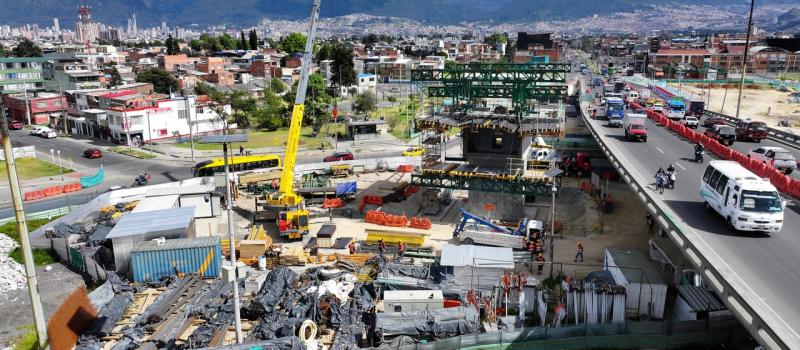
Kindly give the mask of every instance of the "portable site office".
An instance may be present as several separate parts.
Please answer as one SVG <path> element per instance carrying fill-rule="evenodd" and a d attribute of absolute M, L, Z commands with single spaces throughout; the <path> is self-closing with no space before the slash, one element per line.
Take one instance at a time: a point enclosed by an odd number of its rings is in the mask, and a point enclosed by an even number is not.
<path fill-rule="evenodd" d="M 604 260 L 604 269 L 610 272 L 615 282 L 626 288 L 626 313 L 628 317 L 646 319 L 663 319 L 667 293 L 667 284 L 653 262 L 640 250 L 620 248 L 606 248 Z"/>

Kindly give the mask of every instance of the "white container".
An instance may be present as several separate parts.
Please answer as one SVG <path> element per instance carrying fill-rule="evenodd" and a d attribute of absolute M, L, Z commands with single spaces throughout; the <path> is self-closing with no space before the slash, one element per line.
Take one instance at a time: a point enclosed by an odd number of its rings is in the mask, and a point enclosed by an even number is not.
<path fill-rule="evenodd" d="M 606 248 L 604 267 L 609 271 L 617 284 L 626 287 L 626 314 L 628 318 L 651 319 L 663 319 L 667 293 L 667 286 L 653 262 L 649 260 L 643 252 L 634 249 Z"/>

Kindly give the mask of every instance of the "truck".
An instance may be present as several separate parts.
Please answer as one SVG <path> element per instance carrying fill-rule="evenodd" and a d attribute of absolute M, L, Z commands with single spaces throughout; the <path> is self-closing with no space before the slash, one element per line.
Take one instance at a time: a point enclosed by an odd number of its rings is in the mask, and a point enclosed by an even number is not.
<path fill-rule="evenodd" d="M 695 116 L 699 118 L 700 117 L 704 114 L 705 107 L 705 103 L 706 102 L 702 101 L 693 100 L 689 102 L 689 106 L 688 110 L 686 114 Z"/>
<path fill-rule="evenodd" d="M 684 100 L 681 98 L 672 98 L 667 101 L 667 117 L 674 120 L 681 120 L 685 117 L 686 107 Z"/>
<path fill-rule="evenodd" d="M 608 93 L 614 93 L 614 84 L 604 84 L 603 87 L 603 93 L 605 97 Z"/>
<path fill-rule="evenodd" d="M 593 82 L 593 86 L 598 87 L 602 87 L 604 83 L 603 79 L 600 77 L 594 77 Z"/>
<path fill-rule="evenodd" d="M 647 117 L 645 114 L 626 113 L 624 117 L 623 124 L 625 132 L 625 136 L 627 140 L 633 141 L 638 140 L 645 142 L 647 141 L 647 130 L 645 125 Z"/>
<path fill-rule="evenodd" d="M 624 89 L 626 86 L 625 82 L 623 81 L 615 81 L 614 84 L 614 92 L 621 93 Z"/>
<path fill-rule="evenodd" d="M 461 220 L 454 231 L 454 235 L 462 243 L 470 245 L 475 244 L 504 247 L 509 247 L 513 249 L 526 249 L 525 242 L 533 236 L 537 236 L 541 237 L 544 232 L 542 221 L 523 219 L 515 230 L 497 224 L 492 221 L 470 213 L 461 208 Z"/>
<path fill-rule="evenodd" d="M 622 98 L 616 97 L 610 97 L 606 99 L 606 115 L 608 119 L 608 126 L 615 127 L 623 127 L 624 109 L 624 103 Z"/>

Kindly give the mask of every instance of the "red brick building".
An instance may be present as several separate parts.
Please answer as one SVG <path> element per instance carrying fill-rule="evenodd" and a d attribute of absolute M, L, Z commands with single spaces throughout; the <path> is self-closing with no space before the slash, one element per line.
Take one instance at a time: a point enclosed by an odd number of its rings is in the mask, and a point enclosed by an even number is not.
<path fill-rule="evenodd" d="M 187 64 L 189 62 L 187 54 L 179 54 L 177 55 L 163 55 L 158 57 L 158 62 L 159 68 L 172 72 L 174 70 L 174 66 L 183 64 Z"/>
<path fill-rule="evenodd" d="M 28 98 L 28 103 L 30 111 L 31 124 L 50 124 L 56 128 L 62 123 L 67 114 L 67 102 L 65 97 L 61 95 L 48 93 L 40 93 L 36 95 L 29 93 Z M 13 94 L 9 95 L 3 95 L 3 101 L 9 111 L 11 117 L 16 120 L 27 123 L 26 108 L 26 100 L 24 94 Z"/>

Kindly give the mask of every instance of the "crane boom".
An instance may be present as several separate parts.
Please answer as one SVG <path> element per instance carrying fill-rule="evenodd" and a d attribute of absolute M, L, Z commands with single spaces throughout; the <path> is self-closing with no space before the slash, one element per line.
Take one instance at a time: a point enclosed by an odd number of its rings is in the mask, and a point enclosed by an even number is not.
<path fill-rule="evenodd" d="M 294 172 L 304 112 L 304 105 L 311 67 L 312 61 L 312 54 L 321 0 L 314 0 L 312 7 L 309 29 L 301 66 L 301 73 L 291 117 L 282 171 L 280 179 L 279 191 L 282 197 L 281 201 L 285 205 L 299 205 L 301 198 L 294 193 Z"/>

